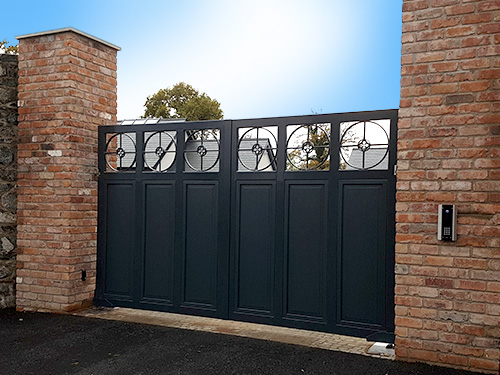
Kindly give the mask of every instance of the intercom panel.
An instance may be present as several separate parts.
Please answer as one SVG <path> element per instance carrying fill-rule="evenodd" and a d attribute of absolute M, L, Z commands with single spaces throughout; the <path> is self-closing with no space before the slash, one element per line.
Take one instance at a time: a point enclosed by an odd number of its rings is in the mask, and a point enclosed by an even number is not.
<path fill-rule="evenodd" d="M 452 205 L 440 204 L 438 210 L 438 240 L 449 241 L 456 241 L 457 237 L 456 233 L 457 219 L 456 206 Z"/>

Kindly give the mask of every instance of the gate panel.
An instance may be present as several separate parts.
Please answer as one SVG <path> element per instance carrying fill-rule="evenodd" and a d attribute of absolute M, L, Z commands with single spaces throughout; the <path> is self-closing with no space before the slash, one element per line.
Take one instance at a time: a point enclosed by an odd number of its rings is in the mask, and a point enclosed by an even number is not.
<path fill-rule="evenodd" d="M 218 245 L 217 241 L 218 225 L 218 189 L 217 182 L 209 181 L 205 182 L 185 182 L 184 189 L 185 214 L 184 245 L 183 300 L 181 304 L 185 307 L 196 307 L 207 309 L 216 310 L 217 298 L 216 288 L 217 284 L 217 273 Z"/>
<path fill-rule="evenodd" d="M 397 111 L 383 111 L 228 121 L 184 122 L 141 120 L 141 124 L 105 126 L 99 128 L 99 207 L 97 285 L 95 303 L 99 305 L 133 307 L 250 321 L 361 336 L 386 341 L 393 340 L 394 320 L 394 232 L 396 140 Z"/>
<path fill-rule="evenodd" d="M 133 278 L 133 259 L 134 255 L 135 231 L 134 211 L 135 205 L 134 201 L 135 183 L 110 183 L 105 186 L 106 192 L 106 207 L 107 227 L 105 267 L 105 286 L 104 291 L 107 295 L 111 295 L 116 298 L 132 300 Z"/>
<path fill-rule="evenodd" d="M 350 324 L 383 326 L 384 313 L 383 301 L 385 288 L 384 281 L 384 259 L 386 240 L 385 236 L 386 226 L 386 211 L 385 207 L 386 185 L 384 181 L 357 180 L 357 181 L 340 181 L 340 197 L 341 227 L 340 231 L 341 267 L 341 287 L 340 310 L 339 318 L 341 324 Z"/>
<path fill-rule="evenodd" d="M 162 183 L 152 181 L 144 183 L 144 263 L 143 276 L 144 280 L 143 285 L 142 301 L 172 304 L 173 300 L 174 276 L 174 237 L 175 217 L 174 219 L 175 186 L 174 182 L 168 183 Z"/>
<path fill-rule="evenodd" d="M 262 315 L 271 315 L 273 311 L 274 283 L 275 223 L 275 184 L 262 182 L 239 183 L 237 187 L 238 191 L 237 195 L 238 215 L 239 225 L 237 230 L 238 248 L 236 252 L 237 264 L 235 285 L 236 297 L 236 312 Z"/>
<path fill-rule="evenodd" d="M 287 234 L 285 256 L 285 272 L 286 276 L 285 299 L 286 303 L 285 317 L 298 320 L 310 320 L 326 322 L 326 311 L 325 298 L 326 282 L 325 278 L 326 252 L 326 199 L 327 183 L 308 183 L 286 182 L 286 200 Z"/>

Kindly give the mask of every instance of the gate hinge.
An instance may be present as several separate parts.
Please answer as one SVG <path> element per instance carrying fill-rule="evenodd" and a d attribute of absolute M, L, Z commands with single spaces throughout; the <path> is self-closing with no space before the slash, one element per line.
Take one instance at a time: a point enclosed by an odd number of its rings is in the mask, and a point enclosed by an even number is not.
<path fill-rule="evenodd" d="M 394 165 L 394 176 L 396 176 L 397 172 L 397 165 Z"/>

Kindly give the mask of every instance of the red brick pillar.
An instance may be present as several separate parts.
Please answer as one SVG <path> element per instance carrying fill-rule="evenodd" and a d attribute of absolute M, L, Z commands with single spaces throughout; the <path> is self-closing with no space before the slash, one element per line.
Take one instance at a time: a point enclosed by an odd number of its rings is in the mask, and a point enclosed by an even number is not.
<path fill-rule="evenodd" d="M 19 37 L 19 93 L 18 206 L 17 310 L 71 311 L 91 304 L 95 287 L 97 207 L 97 130 L 99 125 L 116 123 L 116 58 L 118 47 L 73 29 L 63 29 Z M 86 279 L 82 280 L 82 271 L 86 271 Z"/>
<path fill-rule="evenodd" d="M 499 373 L 500 343 L 500 66 L 500 2 L 485 0 L 405 0 L 403 4 L 402 69 L 398 153 L 396 264 L 396 355 L 399 360 L 420 361 L 491 373 Z M 454 242 L 437 241 L 437 204 L 455 204 L 458 209 L 458 240 Z"/>

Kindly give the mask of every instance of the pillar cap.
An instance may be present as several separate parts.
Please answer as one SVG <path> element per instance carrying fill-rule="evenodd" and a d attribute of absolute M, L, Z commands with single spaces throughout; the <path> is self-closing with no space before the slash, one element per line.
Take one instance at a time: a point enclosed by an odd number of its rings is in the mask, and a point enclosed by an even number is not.
<path fill-rule="evenodd" d="M 120 52 L 121 48 L 115 45 L 98 38 L 86 33 L 71 27 L 64 28 L 35 33 L 18 36 L 15 36 L 17 40 L 33 37 L 44 36 L 49 35 L 66 32 L 72 32 L 86 37 L 116 50 Z"/>

